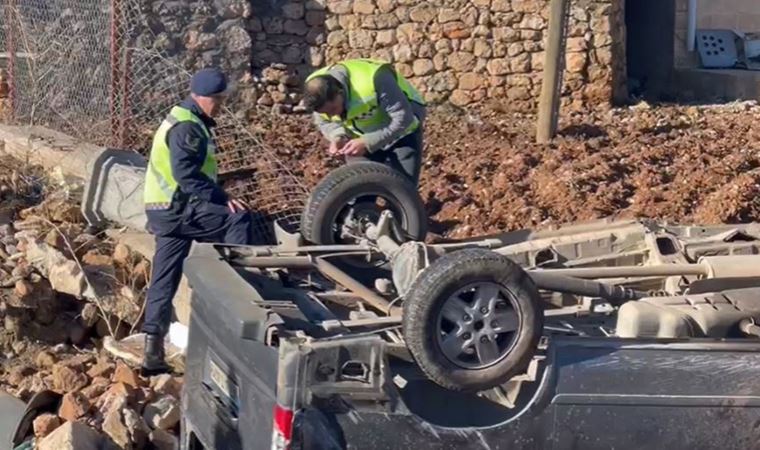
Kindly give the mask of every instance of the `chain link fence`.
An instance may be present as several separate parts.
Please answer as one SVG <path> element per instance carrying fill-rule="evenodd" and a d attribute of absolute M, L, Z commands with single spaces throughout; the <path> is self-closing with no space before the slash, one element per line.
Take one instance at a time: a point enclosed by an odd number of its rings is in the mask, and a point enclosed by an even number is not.
<path fill-rule="evenodd" d="M 41 125 L 98 145 L 133 150 L 147 156 L 154 131 L 171 108 L 186 96 L 191 74 L 175 60 L 153 48 L 149 20 L 142 8 L 143 0 L 0 0 L 4 3 L 0 11 L 0 63 L 9 87 L 10 114 L 0 115 L 0 119 L 20 125 Z M 256 225 L 269 231 L 271 220 L 277 220 L 292 231 L 297 225 L 307 192 L 305 187 L 267 145 L 229 110 L 225 109 L 219 118 L 216 133 L 219 148 L 220 172 L 232 180 L 225 186 L 230 194 L 246 201 L 261 214 Z"/>

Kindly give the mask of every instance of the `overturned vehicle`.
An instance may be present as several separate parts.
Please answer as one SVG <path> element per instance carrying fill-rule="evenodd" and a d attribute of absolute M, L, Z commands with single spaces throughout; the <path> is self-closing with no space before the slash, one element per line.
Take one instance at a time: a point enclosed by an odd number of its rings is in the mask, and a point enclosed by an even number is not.
<path fill-rule="evenodd" d="M 760 385 L 749 380 L 760 366 L 760 225 L 676 226 L 646 220 L 600 221 L 535 232 L 524 230 L 464 240 L 425 243 L 425 214 L 414 188 L 385 166 L 363 162 L 332 171 L 313 191 L 303 215 L 298 236 L 278 229 L 278 245 L 242 247 L 199 245 L 184 265 L 194 293 L 183 407 L 183 445 L 187 448 L 528 448 L 710 448 L 709 441 L 730 448 L 747 448 L 745 442 L 758 442 L 746 422 L 760 419 L 754 408 Z M 708 411 L 740 401 L 740 420 L 722 421 L 685 437 L 685 428 L 705 423 L 685 411 Z M 671 429 L 617 425 L 615 421 L 649 422 L 684 419 Z M 676 374 L 686 370 L 700 382 L 695 386 Z M 736 444 L 721 439 L 725 433 L 734 433 Z M 262 432 L 273 436 L 262 443 Z"/>

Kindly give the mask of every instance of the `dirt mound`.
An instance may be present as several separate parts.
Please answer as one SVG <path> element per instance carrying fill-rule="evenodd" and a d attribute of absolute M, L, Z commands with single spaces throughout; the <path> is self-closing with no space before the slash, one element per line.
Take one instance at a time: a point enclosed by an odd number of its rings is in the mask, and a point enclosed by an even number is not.
<path fill-rule="evenodd" d="M 717 106 L 652 106 L 645 103 L 627 108 L 579 113 L 564 117 L 560 124 L 560 136 L 550 146 L 533 143 L 535 116 L 503 112 L 494 106 L 474 113 L 447 107 L 431 111 L 426 127 L 426 147 L 420 191 L 432 220 L 432 231 L 446 236 L 459 237 L 618 215 L 626 217 L 648 217 L 679 221 L 696 221 L 710 223 L 750 221 L 760 219 L 760 205 L 756 199 L 760 169 L 760 129 L 757 125 L 760 109 L 754 101 Z M 324 142 L 312 126 L 308 117 L 261 117 L 253 124 L 311 187 L 330 169 L 341 163 L 326 155 Z"/>

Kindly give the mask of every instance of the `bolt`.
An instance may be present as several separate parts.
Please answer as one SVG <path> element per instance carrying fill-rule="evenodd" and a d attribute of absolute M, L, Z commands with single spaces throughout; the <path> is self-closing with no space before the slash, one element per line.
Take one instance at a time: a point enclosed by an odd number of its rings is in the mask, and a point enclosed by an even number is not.
<path fill-rule="evenodd" d="M 480 311 L 482 314 L 486 314 L 488 313 L 488 309 L 486 307 L 482 307 L 481 306 Z"/>
<path fill-rule="evenodd" d="M 472 319 L 472 317 L 470 315 L 466 314 L 463 316 L 463 320 L 467 322 L 471 321 Z"/>
<path fill-rule="evenodd" d="M 481 343 L 487 343 L 488 341 L 488 337 L 486 336 L 482 336 L 480 339 Z"/>
<path fill-rule="evenodd" d="M 497 328 L 499 325 L 498 321 L 495 320 L 491 322 L 491 327 L 493 328 Z"/>
<path fill-rule="evenodd" d="M 471 334 L 469 333 L 464 333 L 462 336 L 463 339 L 465 340 L 469 340 L 471 338 Z"/>

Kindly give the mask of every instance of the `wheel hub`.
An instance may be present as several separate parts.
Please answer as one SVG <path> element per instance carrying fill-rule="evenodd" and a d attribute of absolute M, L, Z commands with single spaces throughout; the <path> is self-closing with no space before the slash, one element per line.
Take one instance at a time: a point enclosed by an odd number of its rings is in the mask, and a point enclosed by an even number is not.
<path fill-rule="evenodd" d="M 439 343 L 445 357 L 458 366 L 470 369 L 483 368 L 497 363 L 511 351 L 519 331 L 519 314 L 511 293 L 495 282 L 478 282 L 459 290 L 445 301 L 439 321 Z"/>

